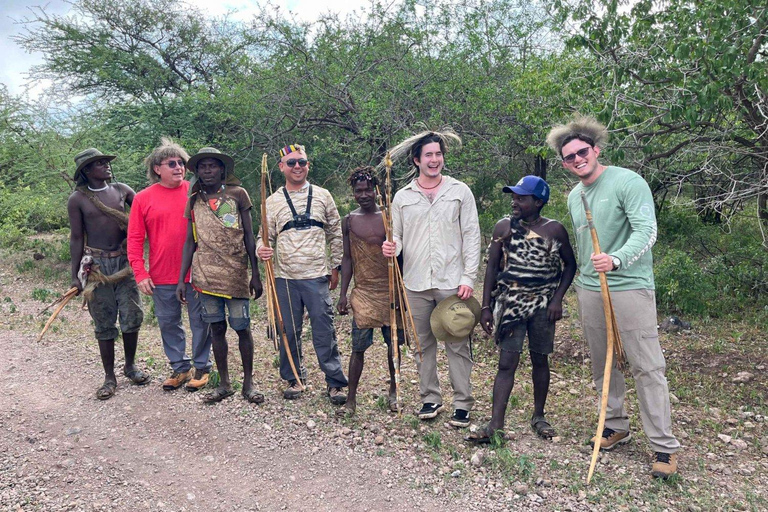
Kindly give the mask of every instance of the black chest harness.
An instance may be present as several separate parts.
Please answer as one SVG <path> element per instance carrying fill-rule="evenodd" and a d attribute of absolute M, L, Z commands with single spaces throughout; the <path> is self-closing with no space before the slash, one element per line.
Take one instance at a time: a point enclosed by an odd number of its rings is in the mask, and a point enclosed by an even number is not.
<path fill-rule="evenodd" d="M 305 230 L 315 227 L 324 228 L 324 223 L 311 218 L 312 190 L 312 186 L 309 184 L 308 191 L 308 195 L 307 199 L 306 210 L 304 214 L 298 214 L 290 198 L 289 194 L 285 188 L 283 188 L 283 192 L 289 207 L 292 213 L 293 219 L 285 224 L 280 231 L 280 233 L 290 229 Z"/>

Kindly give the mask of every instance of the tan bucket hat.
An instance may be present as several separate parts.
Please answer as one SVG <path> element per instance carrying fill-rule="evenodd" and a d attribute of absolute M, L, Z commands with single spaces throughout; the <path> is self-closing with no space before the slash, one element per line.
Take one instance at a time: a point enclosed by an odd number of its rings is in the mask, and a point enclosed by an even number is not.
<path fill-rule="evenodd" d="M 105 155 L 95 148 L 88 148 L 75 155 L 74 160 L 77 167 L 73 179 L 77 184 L 81 184 L 87 181 L 86 177 L 81 173 L 82 169 L 92 162 L 104 159 L 111 161 L 117 157 L 113 155 Z"/>
<path fill-rule="evenodd" d="M 475 297 L 471 297 L 465 301 L 460 299 L 455 293 L 439 303 L 430 316 L 430 323 L 432 331 L 437 339 L 448 342 L 460 342 L 466 340 L 480 319 L 481 313 L 481 306 Z"/>

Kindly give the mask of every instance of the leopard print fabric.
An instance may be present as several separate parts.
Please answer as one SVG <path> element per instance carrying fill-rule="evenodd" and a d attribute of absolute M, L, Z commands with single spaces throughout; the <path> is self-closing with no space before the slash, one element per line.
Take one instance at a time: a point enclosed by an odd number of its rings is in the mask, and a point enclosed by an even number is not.
<path fill-rule="evenodd" d="M 498 274 L 496 287 L 492 294 L 495 338 L 497 342 L 503 339 L 511 330 L 513 325 L 530 317 L 538 310 L 547 307 L 559 283 L 562 272 L 562 261 L 559 254 L 560 244 L 556 240 L 540 237 L 526 238 L 527 230 L 519 224 L 519 220 L 511 219 L 510 232 L 502 241 L 502 258 Z"/>

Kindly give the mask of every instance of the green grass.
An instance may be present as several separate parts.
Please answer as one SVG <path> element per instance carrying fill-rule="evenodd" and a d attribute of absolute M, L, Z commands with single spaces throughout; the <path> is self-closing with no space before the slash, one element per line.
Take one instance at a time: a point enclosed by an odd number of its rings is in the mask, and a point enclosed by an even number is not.
<path fill-rule="evenodd" d="M 423 439 L 427 446 L 436 451 L 440 450 L 442 446 L 442 441 L 440 433 L 436 431 L 431 431 L 424 434 Z"/>

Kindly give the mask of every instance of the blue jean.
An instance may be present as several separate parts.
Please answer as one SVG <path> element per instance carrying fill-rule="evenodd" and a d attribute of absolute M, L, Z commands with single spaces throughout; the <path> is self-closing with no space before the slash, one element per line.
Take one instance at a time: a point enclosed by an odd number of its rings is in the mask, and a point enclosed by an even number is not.
<path fill-rule="evenodd" d="M 202 308 L 196 291 L 187 282 L 186 287 L 187 308 L 192 336 L 192 358 L 186 355 L 186 337 L 181 318 L 181 304 L 176 297 L 176 285 L 158 285 L 154 288 L 153 299 L 155 307 L 155 313 L 161 333 L 164 351 L 174 371 L 181 373 L 188 371 L 191 367 L 193 361 L 195 369 L 210 371 L 212 364 L 210 357 L 212 341 L 209 324 L 202 319 Z"/>
<path fill-rule="evenodd" d="M 313 345 L 318 359 L 319 366 L 324 373 L 328 387 L 346 387 L 348 382 L 342 368 L 333 321 L 333 306 L 328 287 L 328 277 L 322 277 L 313 279 L 289 280 L 282 278 L 276 278 L 276 288 L 280 309 L 285 327 L 289 346 L 300 377 L 306 379 L 306 369 L 303 363 L 301 347 L 301 337 L 304 308 L 306 308 L 310 318 Z M 279 339 L 280 355 L 280 375 L 282 379 L 289 381 L 295 380 L 284 346 Z"/>

